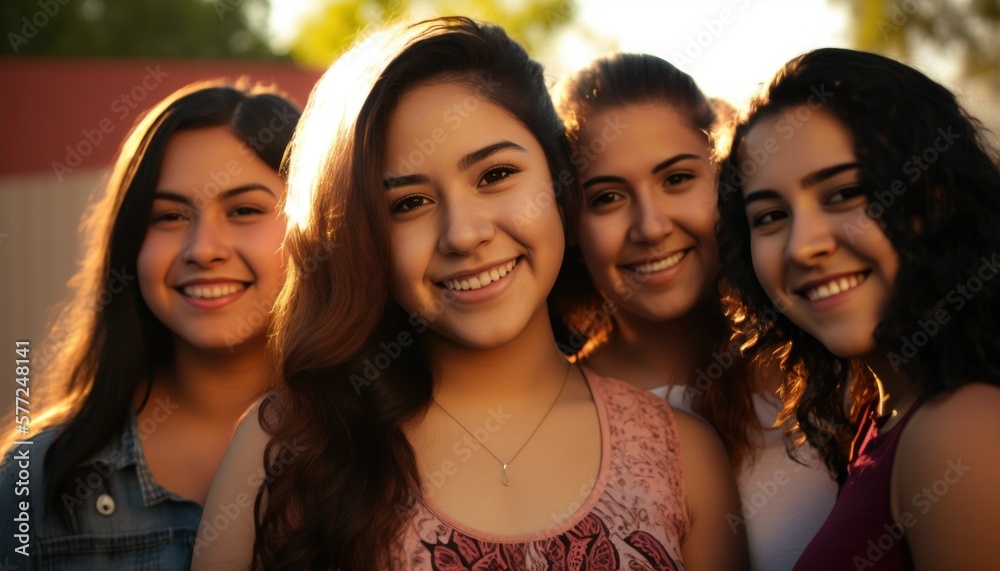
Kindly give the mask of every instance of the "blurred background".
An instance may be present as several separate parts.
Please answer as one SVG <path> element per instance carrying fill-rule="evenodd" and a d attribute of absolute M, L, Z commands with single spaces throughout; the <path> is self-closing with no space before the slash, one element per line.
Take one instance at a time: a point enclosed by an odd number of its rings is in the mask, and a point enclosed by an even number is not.
<path fill-rule="evenodd" d="M 77 228 L 86 204 L 99 192 L 122 139 L 144 110 L 177 88 L 202 78 L 243 76 L 280 86 L 302 105 L 320 74 L 356 37 L 389 21 L 454 14 L 467 15 L 500 23 L 544 63 L 551 83 L 596 57 L 617 51 L 647 52 L 661 56 L 691 74 L 709 96 L 723 97 L 739 107 L 786 61 L 807 50 L 827 46 L 851 47 L 881 53 L 911 64 L 958 93 L 967 108 L 997 134 L 1000 129 L 1000 0 L 615 0 L 140 0 L 5 0 L 0 7 L 0 31 L 5 35 L 0 60 L 0 124 L 5 128 L 0 164 L 0 355 L 13 360 L 15 340 L 30 340 L 34 370 L 43 366 L 54 340 L 45 330 L 73 272 L 80 244 Z M 0 383 L 0 411 L 12 407 L 15 387 L 12 362 Z"/>

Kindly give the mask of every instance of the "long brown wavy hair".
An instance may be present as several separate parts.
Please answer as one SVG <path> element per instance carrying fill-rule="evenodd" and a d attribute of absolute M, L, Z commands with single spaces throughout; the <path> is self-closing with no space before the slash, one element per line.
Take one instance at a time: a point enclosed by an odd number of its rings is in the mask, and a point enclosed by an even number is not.
<path fill-rule="evenodd" d="M 284 383 L 278 391 L 264 400 L 258 417 L 262 427 L 273 436 L 265 453 L 266 478 L 255 503 L 256 529 L 253 567 L 268 569 L 388 569 L 408 511 L 421 492 L 414 453 L 400 426 L 424 412 L 431 399 L 432 373 L 419 335 L 427 326 L 419 317 L 407 315 L 389 295 L 390 213 L 382 184 L 387 125 L 402 95 L 418 86 L 436 82 L 458 82 L 505 110 L 532 132 L 546 154 L 558 202 L 566 212 L 574 206 L 577 186 L 562 125 L 547 92 L 541 67 L 499 27 L 465 18 L 443 18 L 378 33 L 362 41 L 331 67 L 315 88 L 293 143 L 286 210 L 290 222 L 285 244 L 289 263 L 287 280 L 276 304 L 273 341 Z M 277 453 L 284 442 L 293 442 L 304 452 L 288 465 L 276 461 Z M 416 341 L 406 348 L 396 343 L 404 332 Z"/>
<path fill-rule="evenodd" d="M 40 368 L 37 398 L 32 408 L 41 412 L 32 422 L 32 434 L 51 428 L 58 431 L 44 459 L 48 486 L 45 497 L 48 508 L 62 517 L 70 517 L 58 500 L 65 493 L 72 494 L 73 470 L 83 461 L 101 450 L 123 429 L 140 383 L 147 380 L 147 400 L 155 372 L 168 364 L 173 354 L 171 332 L 154 316 L 142 298 L 137 283 L 124 276 L 136 277 L 138 254 L 146 233 L 160 168 L 169 139 L 177 131 L 223 125 L 267 165 L 278 172 L 299 115 L 298 108 L 274 88 L 212 79 L 181 88 L 148 110 L 130 131 L 122 146 L 102 198 L 89 208 L 81 228 L 86 248 L 80 267 L 69 283 L 72 292 L 51 329 L 43 355 L 35 361 Z M 116 275 L 121 281 L 118 292 L 109 285 Z M 272 134 L 267 143 L 257 142 L 263 132 Z M 273 121 L 276 116 L 286 119 L 277 129 Z M 4 449 L 12 443 L 6 438 Z"/>
<path fill-rule="evenodd" d="M 577 149 L 588 142 L 579 141 L 580 134 L 589 117 L 604 111 L 629 105 L 649 103 L 676 109 L 688 122 L 687 128 L 704 134 L 707 148 L 714 148 L 715 135 L 726 127 L 734 109 L 720 101 L 720 114 L 700 90 L 693 79 L 670 63 L 653 55 L 621 53 L 594 61 L 584 68 L 575 72 L 560 84 L 557 93 L 557 107 L 566 124 L 571 148 Z M 735 336 L 720 299 L 724 297 L 730 306 L 734 302 L 723 283 L 720 287 L 721 294 L 712 301 L 706 316 L 713 340 L 713 351 L 704 355 L 696 371 L 715 371 L 714 365 L 723 372 L 711 376 L 707 387 L 700 387 L 694 406 L 717 430 L 725 446 L 734 469 L 738 470 L 752 461 L 754 451 L 753 436 L 759 432 L 760 425 L 754 410 L 752 398 L 752 370 L 738 349 L 745 341 Z M 571 247 L 567 253 L 565 267 L 572 273 L 576 287 L 564 297 L 561 309 L 570 330 L 577 333 L 576 343 L 564 342 L 569 351 L 589 351 L 612 332 L 613 322 L 602 309 L 606 297 L 597 289 L 587 270 L 579 247 Z M 714 363 L 712 354 L 727 354 L 731 360 L 727 367 Z M 576 151 L 572 157 L 574 161 L 584 160 Z"/>
<path fill-rule="evenodd" d="M 1000 339 L 996 325 L 1000 315 L 1000 280 L 981 280 L 982 269 L 1000 250 L 1000 164 L 989 134 L 976 119 L 968 115 L 950 91 L 913 68 L 880 55 L 845 49 L 825 48 L 808 52 L 788 62 L 752 101 L 748 115 L 736 126 L 729 153 L 721 165 L 719 190 L 719 241 L 723 272 L 748 310 L 740 329 L 761 336 L 760 348 L 779 348 L 784 372 L 782 419 L 796 421 L 792 428 L 798 437 L 809 440 L 822 455 L 831 474 L 843 484 L 851 452 L 850 445 L 863 412 L 878 398 L 873 375 L 860 360 L 841 359 L 790 320 L 771 302 L 753 270 L 749 224 L 743 199 L 743 186 L 755 167 L 746 150 L 746 134 L 761 121 L 802 105 L 831 114 L 850 131 L 860 170 L 860 189 L 869 197 L 866 213 L 888 237 L 900 259 L 892 300 L 874 333 L 877 344 L 912 378 L 914 391 L 926 398 L 975 381 L 1000 384 Z M 911 158 L 939 148 L 942 141 L 950 141 L 923 172 L 908 172 Z M 956 288 L 976 280 L 983 286 L 970 300 L 960 296 Z M 948 322 L 938 322 L 942 310 Z M 928 333 L 927 322 L 938 327 Z"/>

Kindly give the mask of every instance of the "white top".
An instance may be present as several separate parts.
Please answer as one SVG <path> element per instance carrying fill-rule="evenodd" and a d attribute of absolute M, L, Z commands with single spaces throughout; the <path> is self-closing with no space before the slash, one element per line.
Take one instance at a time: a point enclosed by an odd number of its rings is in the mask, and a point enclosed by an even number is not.
<path fill-rule="evenodd" d="M 704 421 L 705 419 L 693 409 L 693 398 L 698 391 L 695 387 L 686 385 L 663 385 L 649 390 L 649 392 L 662 399 L 666 400 L 673 409 L 681 410 L 694 416 Z"/>
<path fill-rule="evenodd" d="M 742 505 L 742 514 L 727 514 L 727 520 L 734 531 L 741 525 L 746 525 L 751 564 L 753 571 L 790 571 L 804 549 L 825 521 L 835 502 L 838 488 L 813 448 L 807 445 L 796 448 L 796 456 L 805 466 L 789 458 L 781 428 L 772 428 L 778 414 L 780 402 L 774 395 L 753 394 L 755 411 L 763 429 L 753 465 L 741 471 L 737 481 Z M 658 387 L 650 391 L 661 398 L 665 398 L 673 408 L 692 413 L 692 398 L 696 390 L 693 386 L 676 385 Z"/>

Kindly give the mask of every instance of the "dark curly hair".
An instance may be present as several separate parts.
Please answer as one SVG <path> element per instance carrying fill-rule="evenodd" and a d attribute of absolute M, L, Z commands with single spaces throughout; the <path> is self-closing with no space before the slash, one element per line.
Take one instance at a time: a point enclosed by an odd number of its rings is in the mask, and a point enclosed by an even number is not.
<path fill-rule="evenodd" d="M 779 353 L 786 376 L 782 392 L 785 407 L 778 420 L 797 419 L 796 436 L 810 440 L 824 456 L 828 468 L 840 483 L 845 478 L 849 444 L 861 413 L 877 396 L 873 376 L 861 362 L 838 358 L 774 307 L 754 274 L 742 187 L 754 167 L 744 145 L 748 132 L 760 121 L 801 105 L 832 115 L 850 131 L 860 170 L 860 185 L 868 199 L 867 214 L 884 231 L 900 258 L 892 300 L 873 335 L 893 366 L 906 370 L 917 393 L 926 398 L 972 381 L 999 382 L 1000 337 L 995 333 L 1000 311 L 1000 280 L 986 279 L 981 272 L 992 267 L 1000 250 L 1000 183 L 997 154 L 981 124 L 963 110 L 952 93 L 917 70 L 883 56 L 845 49 L 826 48 L 809 52 L 788 62 L 752 102 L 745 118 L 735 127 L 727 156 L 721 166 L 719 191 L 721 276 L 733 286 L 747 308 L 738 325 L 747 335 L 759 338 L 758 354 L 771 350 Z M 963 294 L 972 283 L 982 288 L 970 296 Z"/>

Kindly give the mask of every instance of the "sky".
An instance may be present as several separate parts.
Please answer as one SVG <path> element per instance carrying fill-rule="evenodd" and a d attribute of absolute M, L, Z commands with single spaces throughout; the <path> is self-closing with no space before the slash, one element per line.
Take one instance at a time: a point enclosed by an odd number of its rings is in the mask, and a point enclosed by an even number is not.
<path fill-rule="evenodd" d="M 576 22 L 562 30 L 545 53 L 537 54 L 554 80 L 598 57 L 616 51 L 646 52 L 660 56 L 692 75 L 706 94 L 741 104 L 787 60 L 809 49 L 827 46 L 848 46 L 848 12 L 845 4 L 821 0 L 576 0 L 577 10 Z M 277 46 L 287 45 L 301 19 L 308 16 L 319 3 L 315 0 L 273 0 L 270 23 Z"/>
<path fill-rule="evenodd" d="M 553 37 L 548 49 L 535 55 L 544 65 L 552 83 L 595 58 L 619 51 L 644 52 L 660 56 L 691 75 L 709 97 L 721 97 L 743 108 L 751 97 L 785 62 L 802 53 L 820 47 L 851 47 L 849 3 L 835 0 L 572 0 L 576 7 L 576 19 Z M 1000 110 L 996 93 L 960 78 L 956 64 L 962 54 L 944 52 L 932 44 L 917 48 L 905 61 L 956 92 L 970 111 L 1000 134 Z M 323 0 L 272 0 L 270 26 L 275 46 L 280 49 L 288 45 L 300 21 L 321 5 Z M 410 0 L 414 3 L 432 4 L 434 0 Z M 527 0 L 505 0 L 514 3 Z"/>

